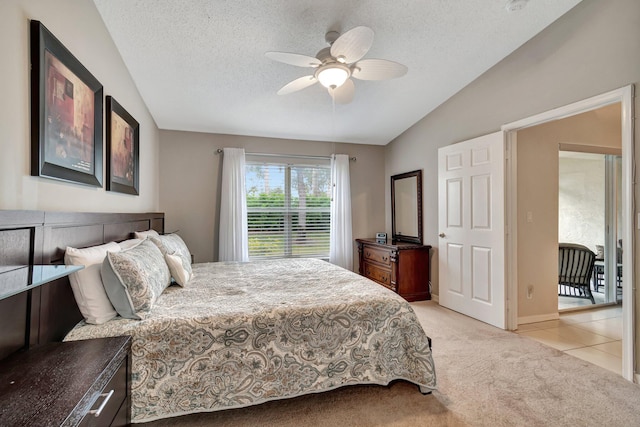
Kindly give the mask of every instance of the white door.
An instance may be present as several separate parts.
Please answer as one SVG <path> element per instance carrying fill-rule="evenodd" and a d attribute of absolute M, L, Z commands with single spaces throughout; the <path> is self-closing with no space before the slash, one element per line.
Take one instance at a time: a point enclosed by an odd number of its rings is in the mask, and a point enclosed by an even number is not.
<path fill-rule="evenodd" d="M 503 329 L 506 325 L 505 306 L 505 193 L 504 188 L 505 148 L 503 131 L 440 148 L 438 155 L 439 221 L 439 303 L 443 306 Z"/>

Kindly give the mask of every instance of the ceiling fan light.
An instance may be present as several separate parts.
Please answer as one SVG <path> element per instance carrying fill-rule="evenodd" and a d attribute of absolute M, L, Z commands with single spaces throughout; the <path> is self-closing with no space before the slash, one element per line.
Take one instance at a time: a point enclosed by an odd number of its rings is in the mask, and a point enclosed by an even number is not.
<path fill-rule="evenodd" d="M 334 66 L 329 66 L 319 70 L 316 76 L 318 80 L 324 87 L 329 88 L 337 88 L 343 85 L 349 76 L 349 72 L 346 67 Z"/>

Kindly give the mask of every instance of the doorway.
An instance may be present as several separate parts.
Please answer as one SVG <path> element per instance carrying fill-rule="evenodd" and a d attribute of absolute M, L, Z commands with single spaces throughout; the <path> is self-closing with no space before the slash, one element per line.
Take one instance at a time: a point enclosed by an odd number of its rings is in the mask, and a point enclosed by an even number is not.
<path fill-rule="evenodd" d="M 507 157 L 508 161 L 506 166 L 507 204 L 506 210 L 507 218 L 507 253 L 509 257 L 506 268 L 507 284 L 508 328 L 515 331 L 521 317 L 520 304 L 523 299 L 536 299 L 538 295 L 534 284 L 533 293 L 528 292 L 528 283 L 519 280 L 519 260 L 522 256 L 519 246 L 522 238 L 518 221 L 528 221 L 530 215 L 518 205 L 519 170 L 521 166 L 518 161 L 520 134 L 522 130 L 545 123 L 549 123 L 620 102 L 621 110 L 621 128 L 622 154 L 621 233 L 624 241 L 632 242 L 634 222 L 632 177 L 633 169 L 633 85 L 616 90 L 505 125 L 501 128 L 506 134 Z M 622 310 L 623 335 L 622 376 L 628 380 L 633 381 L 634 351 L 634 325 L 633 320 L 634 304 L 632 285 L 634 281 L 634 273 L 632 268 L 627 268 L 621 290 L 627 297 Z M 540 321 L 558 318 L 557 299 L 549 299 L 547 311 L 535 315 Z M 535 255 L 538 257 L 557 256 L 557 226 L 555 230 L 555 243 Z M 622 255 L 622 263 L 631 267 L 634 253 L 633 244 L 628 244 Z M 555 179 L 557 184 L 557 155 L 553 165 L 544 164 L 544 170 L 538 165 L 540 177 L 544 177 L 549 170 L 552 175 L 555 166 Z M 536 222 L 536 217 L 532 210 L 531 221 Z M 553 203 L 557 206 L 557 196 Z M 557 297 L 557 290 L 553 294 Z"/>

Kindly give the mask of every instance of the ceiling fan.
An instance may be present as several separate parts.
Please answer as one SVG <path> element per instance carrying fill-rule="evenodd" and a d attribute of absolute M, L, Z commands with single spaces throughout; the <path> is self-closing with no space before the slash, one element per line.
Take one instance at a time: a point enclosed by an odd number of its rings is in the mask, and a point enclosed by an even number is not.
<path fill-rule="evenodd" d="M 325 39 L 330 46 L 322 49 L 313 57 L 300 54 L 281 52 L 266 52 L 265 55 L 270 59 L 295 66 L 315 68 L 314 73 L 294 80 L 282 87 L 276 94 L 285 95 L 301 90 L 318 82 L 328 89 L 329 94 L 337 103 L 346 104 L 352 101 L 355 89 L 352 77 L 362 80 L 382 80 L 400 77 L 407 73 L 407 67 L 396 62 L 382 59 L 362 59 L 370 49 L 373 41 L 374 33 L 372 29 L 365 26 L 358 26 L 341 35 L 336 31 L 330 31 L 325 35 Z"/>

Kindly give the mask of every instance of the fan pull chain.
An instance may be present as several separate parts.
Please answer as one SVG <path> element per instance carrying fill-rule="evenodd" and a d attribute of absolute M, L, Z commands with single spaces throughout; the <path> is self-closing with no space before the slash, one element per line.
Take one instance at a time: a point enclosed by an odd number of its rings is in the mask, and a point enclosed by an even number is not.
<path fill-rule="evenodd" d="M 335 119 L 335 97 L 333 93 L 331 94 L 332 104 L 332 139 L 334 142 L 336 137 L 335 126 L 336 126 Z"/>

